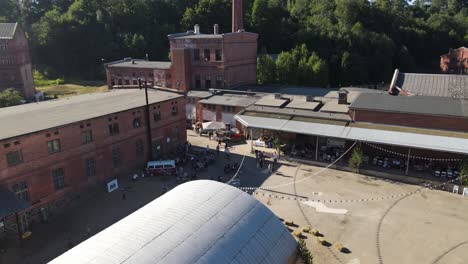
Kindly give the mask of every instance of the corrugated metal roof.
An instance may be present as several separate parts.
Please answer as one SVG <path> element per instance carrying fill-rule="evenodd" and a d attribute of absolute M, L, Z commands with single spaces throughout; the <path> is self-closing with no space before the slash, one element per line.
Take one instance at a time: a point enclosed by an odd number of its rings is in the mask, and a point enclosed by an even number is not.
<path fill-rule="evenodd" d="M 351 117 L 346 114 L 336 113 L 320 112 L 316 112 L 312 110 L 295 109 L 260 106 L 252 105 L 245 110 L 250 113 L 256 112 L 260 113 L 277 114 L 293 116 L 297 116 L 306 117 L 326 119 L 346 121 L 351 121 Z"/>
<path fill-rule="evenodd" d="M 0 39 L 11 39 L 14 37 L 18 24 L 19 23 L 0 23 Z"/>
<path fill-rule="evenodd" d="M 458 99 L 447 97 L 423 96 L 394 96 L 375 94 L 361 94 L 349 107 L 353 109 L 361 109 L 381 111 L 391 112 L 408 113 L 430 115 L 451 116 L 460 117 L 468 117 L 468 99 Z"/>
<path fill-rule="evenodd" d="M 146 104 L 144 90 L 134 89 L 117 89 L 106 92 L 81 95 L 57 100 L 46 101 L 4 108 L 0 108 L 0 140 L 34 132 L 48 129 L 67 124 L 69 124 L 131 109 L 144 106 Z M 148 93 L 150 103 L 154 103 L 182 97 L 180 94 L 163 91 L 157 91 L 149 89 Z"/>
<path fill-rule="evenodd" d="M 399 73 L 396 85 L 414 95 L 431 96 L 453 97 L 460 98 L 468 98 L 468 75 L 457 75 L 435 74 L 427 74 L 405 73 Z"/>
<path fill-rule="evenodd" d="M 259 97 L 248 96 L 236 95 L 231 95 L 225 94 L 227 95 L 215 95 L 209 98 L 202 100 L 199 101 L 200 103 L 205 104 L 223 105 L 230 106 L 234 106 L 247 107 L 253 104 L 258 100 L 259 100 Z"/>
<path fill-rule="evenodd" d="M 317 123 L 304 122 L 272 119 L 273 118 L 263 118 L 241 115 L 236 115 L 234 118 L 247 127 L 262 128 L 307 135 L 314 135 L 360 141 L 417 148 L 457 153 L 468 154 L 468 139 L 464 138 L 449 137 L 403 132 L 372 129 Z"/>
<path fill-rule="evenodd" d="M 119 61 L 114 63 L 110 63 L 106 66 L 109 67 L 114 68 L 118 67 L 139 68 L 160 69 L 170 69 L 171 67 L 171 62 L 163 61 L 155 61 L 135 60 L 126 60 L 122 61 Z"/>
<path fill-rule="evenodd" d="M 287 263 L 288 259 L 295 252 L 296 242 L 290 233 L 274 214 L 265 206 L 249 195 L 234 187 L 214 181 L 200 180 L 182 184 L 123 219 L 53 260 L 50 264 L 101 263 L 155 263 L 182 264 L 200 263 Z"/>

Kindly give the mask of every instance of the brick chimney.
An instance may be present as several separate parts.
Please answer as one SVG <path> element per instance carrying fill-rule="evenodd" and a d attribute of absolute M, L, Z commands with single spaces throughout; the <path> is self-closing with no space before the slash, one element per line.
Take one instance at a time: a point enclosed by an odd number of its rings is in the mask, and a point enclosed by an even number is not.
<path fill-rule="evenodd" d="M 233 0 L 232 3 L 232 32 L 236 32 L 239 30 L 244 29 L 243 22 L 243 13 L 242 0 Z"/>

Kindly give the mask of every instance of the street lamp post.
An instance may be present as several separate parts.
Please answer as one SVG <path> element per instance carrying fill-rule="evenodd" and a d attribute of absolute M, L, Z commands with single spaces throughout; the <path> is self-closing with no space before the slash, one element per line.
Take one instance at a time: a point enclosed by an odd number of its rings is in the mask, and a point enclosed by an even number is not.
<path fill-rule="evenodd" d="M 148 92 L 147 83 L 145 80 L 143 84 L 140 78 L 138 80 L 140 90 L 141 89 L 142 89 L 144 84 L 145 93 L 146 105 L 145 104 L 146 114 L 147 136 L 148 138 L 148 160 L 153 160 L 152 138 L 150 119 L 150 112 L 149 105 Z"/>

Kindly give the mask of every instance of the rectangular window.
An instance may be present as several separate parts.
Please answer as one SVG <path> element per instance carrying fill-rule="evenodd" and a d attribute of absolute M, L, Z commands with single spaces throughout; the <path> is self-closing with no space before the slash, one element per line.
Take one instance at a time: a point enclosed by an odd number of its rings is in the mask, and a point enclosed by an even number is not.
<path fill-rule="evenodd" d="M 212 88 L 211 85 L 211 80 L 210 79 L 206 79 L 205 82 L 205 88 L 207 89 Z"/>
<path fill-rule="evenodd" d="M 139 118 L 135 118 L 133 121 L 133 128 L 140 128 L 141 126 L 141 118 L 137 117 Z"/>
<path fill-rule="evenodd" d="M 82 131 L 81 134 L 81 140 L 82 144 L 87 144 L 93 141 L 92 136 L 92 131 L 90 130 L 85 130 L 87 131 Z"/>
<path fill-rule="evenodd" d="M 96 162 L 94 158 L 89 158 L 85 160 L 86 176 L 88 177 L 92 177 L 96 175 Z"/>
<path fill-rule="evenodd" d="M 22 181 L 18 183 L 17 183 L 12 186 L 12 190 L 18 198 L 24 200 L 29 201 L 29 197 L 28 186 L 26 182 L 27 181 Z"/>
<path fill-rule="evenodd" d="M 222 59 L 222 54 L 220 49 L 216 49 L 215 52 L 215 57 L 216 61 L 221 61 Z"/>
<path fill-rule="evenodd" d="M 200 75 L 196 75 L 195 78 L 195 87 L 196 89 L 200 89 L 201 87 L 201 79 Z"/>
<path fill-rule="evenodd" d="M 112 123 L 114 124 L 110 124 L 108 125 L 109 133 L 111 136 L 114 135 L 120 134 L 119 133 L 119 124 L 117 123 Z"/>
<path fill-rule="evenodd" d="M 210 51 L 209 49 L 205 49 L 204 52 L 204 60 L 206 61 L 210 61 Z"/>
<path fill-rule="evenodd" d="M 63 168 L 59 168 L 52 171 L 52 175 L 54 187 L 54 190 L 57 191 L 64 188 L 65 187 L 64 178 L 64 172 Z"/>
<path fill-rule="evenodd" d="M 156 122 L 160 120 L 161 118 L 161 116 L 160 111 L 156 111 L 158 112 L 154 112 L 153 115 L 153 120 Z"/>
<path fill-rule="evenodd" d="M 200 50 L 198 49 L 194 49 L 194 61 L 200 61 Z"/>
<path fill-rule="evenodd" d="M 50 154 L 56 153 L 61 151 L 61 147 L 59 138 L 54 140 L 50 141 L 47 142 L 48 152 Z"/>
<path fill-rule="evenodd" d="M 136 155 L 137 157 L 141 157 L 144 156 L 144 148 L 143 141 L 142 139 L 138 139 L 137 141 L 136 139 Z"/>
<path fill-rule="evenodd" d="M 172 113 L 173 116 L 177 115 L 178 111 L 178 110 L 177 106 L 173 106 L 172 109 L 171 113 Z"/>
<path fill-rule="evenodd" d="M 120 149 L 118 147 L 114 147 L 112 150 L 112 159 L 113 167 L 116 168 L 120 166 L 121 164 L 121 156 Z"/>
<path fill-rule="evenodd" d="M 221 76 L 217 76 L 216 79 L 216 88 L 223 88 L 223 77 Z"/>
<path fill-rule="evenodd" d="M 8 167 L 9 166 L 13 166 L 22 163 L 23 161 L 22 151 L 20 150 L 16 150 L 18 151 L 13 151 L 6 154 L 7 158 Z"/>

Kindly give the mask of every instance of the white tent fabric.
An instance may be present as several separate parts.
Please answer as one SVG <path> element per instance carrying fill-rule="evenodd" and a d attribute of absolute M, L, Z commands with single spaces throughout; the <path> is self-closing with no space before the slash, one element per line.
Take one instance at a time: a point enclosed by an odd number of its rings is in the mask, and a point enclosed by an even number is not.
<path fill-rule="evenodd" d="M 154 263 L 182 264 L 187 263 L 288 263 L 295 252 L 296 244 L 295 240 L 290 233 L 274 214 L 266 207 L 254 198 L 238 189 L 228 185 L 214 181 L 200 180 L 186 183 L 178 186 L 169 192 L 82 243 L 50 262 L 54 264 L 98 263 L 137 263 L 141 264 Z"/>
<path fill-rule="evenodd" d="M 226 125 L 224 123 L 220 122 L 216 122 L 212 121 L 214 122 L 206 122 L 202 124 L 203 131 L 204 130 L 212 130 L 225 129 L 226 127 Z"/>

